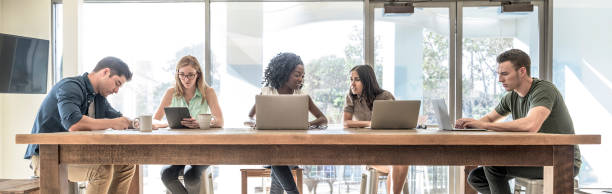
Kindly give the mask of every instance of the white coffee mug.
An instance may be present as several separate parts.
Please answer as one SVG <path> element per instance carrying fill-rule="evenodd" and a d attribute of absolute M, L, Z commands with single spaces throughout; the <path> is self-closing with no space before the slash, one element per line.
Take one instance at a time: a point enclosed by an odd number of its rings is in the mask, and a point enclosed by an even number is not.
<path fill-rule="evenodd" d="M 196 119 L 201 130 L 202 129 L 209 129 L 210 127 L 211 118 L 211 114 L 198 114 Z"/>
<path fill-rule="evenodd" d="M 136 118 L 132 121 L 132 126 L 133 124 L 134 128 L 138 129 L 142 132 L 151 132 L 152 130 L 152 115 L 141 115 L 140 117 Z"/>

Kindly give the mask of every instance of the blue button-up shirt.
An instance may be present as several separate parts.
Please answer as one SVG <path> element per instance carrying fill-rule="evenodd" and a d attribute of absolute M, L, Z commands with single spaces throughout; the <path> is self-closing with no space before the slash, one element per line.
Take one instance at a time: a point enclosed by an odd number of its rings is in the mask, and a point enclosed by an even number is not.
<path fill-rule="evenodd" d="M 85 73 L 81 76 L 71 77 L 63 79 L 54 86 L 45 98 L 40 107 L 38 112 L 31 132 L 32 134 L 62 132 L 67 132 L 70 127 L 80 121 L 83 116 L 88 114 L 89 106 L 93 100 L 95 103 L 95 118 L 113 118 L 122 117 L 121 113 L 112 108 L 104 96 L 95 93 L 92 85 L 88 77 L 88 73 Z M 38 144 L 29 144 L 25 154 L 25 159 L 30 159 L 32 155 L 39 155 L 39 148 Z"/>

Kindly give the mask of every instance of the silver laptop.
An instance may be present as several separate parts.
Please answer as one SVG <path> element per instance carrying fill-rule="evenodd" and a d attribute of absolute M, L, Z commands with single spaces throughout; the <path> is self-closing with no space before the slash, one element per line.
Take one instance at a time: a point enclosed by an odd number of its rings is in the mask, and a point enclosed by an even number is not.
<path fill-rule="evenodd" d="M 308 103 L 309 99 L 307 95 L 256 95 L 256 129 L 288 130 L 299 129 L 309 129 L 308 118 Z"/>
<path fill-rule="evenodd" d="M 439 128 L 443 130 L 462 131 L 486 131 L 486 129 L 465 128 L 454 128 L 454 122 L 451 121 L 448 113 L 446 104 L 444 100 L 442 99 L 434 99 L 436 100 L 432 100 L 434 111 L 438 119 L 439 124 Z"/>
<path fill-rule="evenodd" d="M 371 121 L 371 129 L 413 129 L 417 127 L 418 118 L 420 107 L 420 100 L 375 100 L 373 104 L 372 116 Z"/>

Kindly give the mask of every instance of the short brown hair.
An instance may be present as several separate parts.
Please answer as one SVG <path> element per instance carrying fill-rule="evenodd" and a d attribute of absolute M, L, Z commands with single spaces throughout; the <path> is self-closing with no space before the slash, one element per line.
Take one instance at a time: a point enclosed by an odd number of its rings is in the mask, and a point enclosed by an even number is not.
<path fill-rule="evenodd" d="M 525 67 L 526 69 L 527 75 L 531 76 L 530 75 L 530 57 L 524 52 L 518 49 L 512 49 L 502 53 L 498 56 L 496 60 L 498 64 L 500 64 L 504 62 L 509 61 L 512 63 L 516 70 L 520 69 L 521 67 Z"/>
<path fill-rule="evenodd" d="M 132 73 L 129 69 L 128 65 L 120 59 L 115 57 L 109 56 L 110 57 L 106 57 L 99 61 L 95 68 L 94 68 L 93 72 L 97 72 L 105 68 L 109 68 L 111 71 L 110 70 L 110 75 L 111 77 L 115 75 L 120 76 L 125 76 L 126 80 L 130 81 L 132 77 Z"/>

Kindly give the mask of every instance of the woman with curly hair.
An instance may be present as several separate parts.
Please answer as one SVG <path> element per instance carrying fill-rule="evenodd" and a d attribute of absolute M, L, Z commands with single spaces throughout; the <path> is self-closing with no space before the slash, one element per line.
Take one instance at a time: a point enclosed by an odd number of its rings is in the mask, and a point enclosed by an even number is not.
<path fill-rule="evenodd" d="M 276 95 L 285 94 L 302 95 L 306 94 L 301 89 L 303 85 L 304 71 L 304 65 L 299 56 L 293 53 L 280 53 L 270 61 L 264 73 L 264 86 L 261 90 L 261 95 Z M 288 194 L 299 194 L 289 166 L 271 166 L 271 187 L 270 194 L 282 194 L 284 189 Z M 327 118 L 314 103 L 310 96 L 308 106 L 309 112 L 317 118 L 309 123 L 310 126 L 321 126 L 327 124 Z M 254 105 L 249 114 L 251 121 L 257 112 Z"/>

